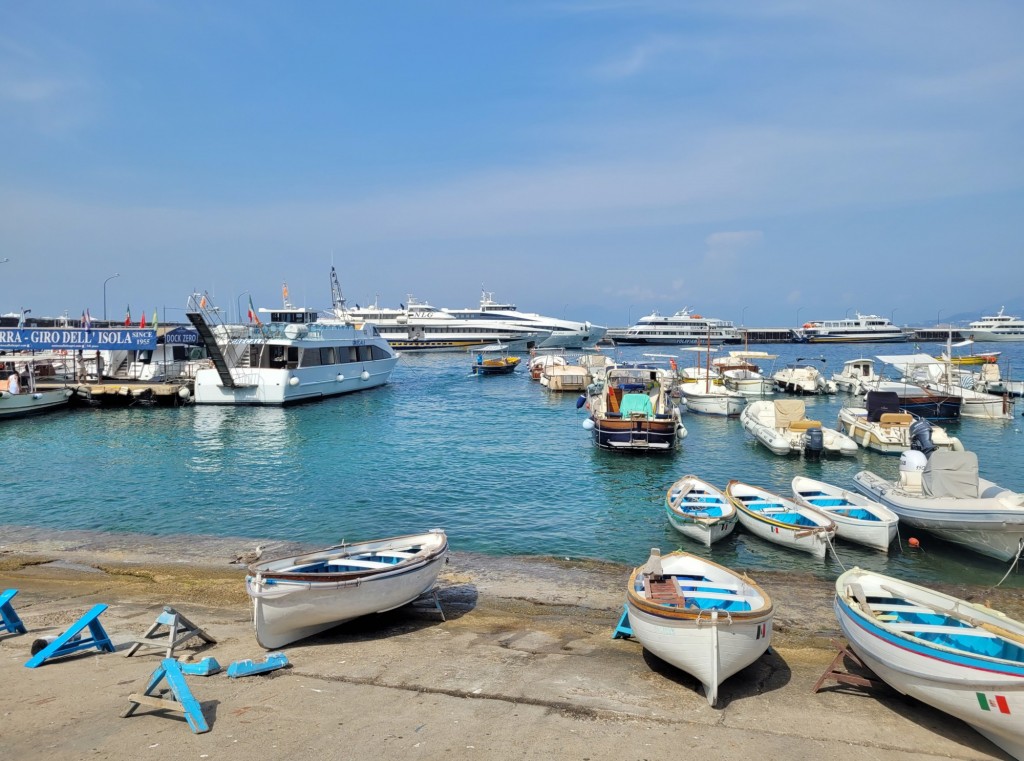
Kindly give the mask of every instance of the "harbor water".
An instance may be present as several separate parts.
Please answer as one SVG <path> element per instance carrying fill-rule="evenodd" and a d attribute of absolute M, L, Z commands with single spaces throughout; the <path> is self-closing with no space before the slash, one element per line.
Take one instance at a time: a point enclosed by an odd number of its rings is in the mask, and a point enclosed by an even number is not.
<path fill-rule="evenodd" d="M 805 475 L 852 489 L 852 476 L 863 468 L 896 479 L 900 458 L 861 451 L 856 457 L 826 457 L 820 462 L 773 455 L 744 432 L 738 420 L 684 413 L 688 437 L 671 454 L 637 455 L 597 450 L 583 424 L 587 411 L 576 409 L 577 394 L 553 394 L 529 378 L 525 365 L 509 376 L 480 377 L 470 374 L 470 354 L 403 355 L 388 387 L 292 408 L 217 407 L 87 409 L 6 422 L 0 428 L 6 466 L 0 474 L 0 525 L 69 531 L 172 536 L 267 538 L 315 546 L 444 528 L 454 549 L 496 555 L 536 555 L 639 564 L 653 547 L 689 550 L 736 568 L 805 571 L 828 579 L 856 564 L 911 580 L 995 584 L 1009 567 L 904 526 L 889 556 L 838 541 L 837 554 L 823 561 L 769 544 L 738 529 L 708 551 L 675 533 L 664 516 L 664 491 L 679 477 L 691 472 L 722 487 L 733 477 L 788 495 L 792 476 Z M 1015 491 L 1024 491 L 1024 472 L 1019 468 L 1024 404 L 1018 403 L 1013 421 L 966 420 L 941 424 L 979 456 L 981 475 Z M 757 346 L 780 356 L 761 365 L 766 374 L 800 357 L 823 357 L 827 377 L 853 357 L 915 352 L 914 345 L 785 345 Z M 808 416 L 835 427 L 838 410 L 850 396 L 807 397 Z M 1002 351 L 1002 372 L 1016 379 L 1024 369 L 1024 346 L 983 344 L 977 350 Z M 606 352 L 621 359 L 641 359 L 645 350 L 633 347 Z M 680 367 L 696 363 L 698 353 L 677 352 Z M 1003 585 L 1024 588 L 1024 574 L 1017 571 Z M 943 346 L 922 343 L 920 350 L 937 354 Z M 921 548 L 907 546 L 913 536 Z"/>

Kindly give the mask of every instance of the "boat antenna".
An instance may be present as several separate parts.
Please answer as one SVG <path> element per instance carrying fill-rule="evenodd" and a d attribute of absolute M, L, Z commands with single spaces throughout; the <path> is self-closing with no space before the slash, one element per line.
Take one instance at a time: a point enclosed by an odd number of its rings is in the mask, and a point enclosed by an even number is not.
<path fill-rule="evenodd" d="M 332 265 L 330 273 L 331 287 L 332 307 L 337 317 L 342 317 L 345 312 L 345 307 L 346 301 L 343 295 L 337 275 L 335 267 Z"/>

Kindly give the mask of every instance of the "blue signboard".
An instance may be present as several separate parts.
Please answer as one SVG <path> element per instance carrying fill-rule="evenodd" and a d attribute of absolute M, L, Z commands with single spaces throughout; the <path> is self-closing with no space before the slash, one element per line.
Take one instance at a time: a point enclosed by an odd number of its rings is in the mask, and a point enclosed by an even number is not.
<path fill-rule="evenodd" d="M 183 327 L 179 327 L 165 333 L 163 337 L 163 342 L 167 345 L 179 345 L 196 346 L 201 344 L 199 333 L 193 329 Z"/>
<path fill-rule="evenodd" d="M 83 328 L 0 328 L 0 350 L 154 350 L 157 343 L 156 331 L 151 329 L 93 329 L 87 330 Z"/>

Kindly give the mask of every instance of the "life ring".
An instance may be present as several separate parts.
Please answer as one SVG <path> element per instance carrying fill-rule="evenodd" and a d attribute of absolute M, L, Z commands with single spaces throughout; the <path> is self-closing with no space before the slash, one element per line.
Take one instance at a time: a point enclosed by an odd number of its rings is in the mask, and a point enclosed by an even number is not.
<path fill-rule="evenodd" d="M 813 327 L 812 323 L 805 323 L 803 326 L 803 328 L 808 329 Z"/>
<path fill-rule="evenodd" d="M 67 356 L 68 353 L 67 350 L 59 350 L 57 353 L 61 356 Z"/>

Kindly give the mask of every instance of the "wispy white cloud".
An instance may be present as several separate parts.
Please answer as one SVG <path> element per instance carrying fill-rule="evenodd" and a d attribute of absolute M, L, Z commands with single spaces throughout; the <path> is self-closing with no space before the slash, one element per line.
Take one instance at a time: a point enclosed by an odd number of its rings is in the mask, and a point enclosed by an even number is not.
<path fill-rule="evenodd" d="M 594 70 L 596 77 L 607 80 L 625 80 L 638 75 L 656 63 L 666 54 L 680 48 L 680 41 L 674 38 L 662 36 L 655 36 L 635 45 L 624 55 L 614 58 L 596 66 Z"/>

